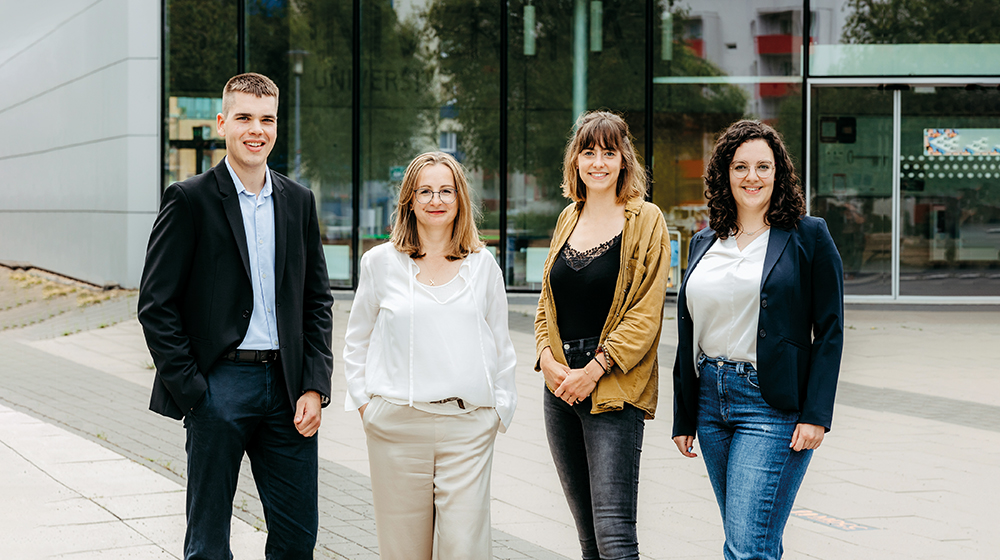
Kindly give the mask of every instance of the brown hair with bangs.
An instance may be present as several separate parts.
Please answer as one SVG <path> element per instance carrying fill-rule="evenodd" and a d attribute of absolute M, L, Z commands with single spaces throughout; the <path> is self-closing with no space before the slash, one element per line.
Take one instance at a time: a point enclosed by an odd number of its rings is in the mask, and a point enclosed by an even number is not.
<path fill-rule="evenodd" d="M 276 104 L 275 109 L 277 109 L 277 101 L 279 97 L 279 88 L 271 79 L 261 74 L 255 73 L 245 73 L 231 77 L 223 89 L 222 113 L 225 118 L 229 118 L 229 112 L 233 103 L 233 93 L 244 93 L 252 95 L 259 98 L 266 97 L 274 97 Z"/>
<path fill-rule="evenodd" d="M 796 225 L 805 211 L 805 198 L 791 158 L 778 132 L 767 124 L 753 120 L 742 120 L 733 124 L 720 135 L 712 152 L 704 178 L 710 214 L 710 225 L 718 238 L 725 239 L 737 230 L 737 209 L 730 182 L 730 166 L 737 149 L 746 142 L 759 139 L 765 141 L 773 152 L 775 166 L 773 190 L 765 221 L 770 226 L 787 229 Z"/>
<path fill-rule="evenodd" d="M 425 256 L 422 250 L 417 227 L 417 222 L 413 208 L 420 172 L 427 167 L 435 165 L 444 165 L 451 170 L 457 194 L 457 213 L 453 226 L 450 251 L 446 258 L 450 260 L 458 260 L 466 257 L 469 253 L 477 251 L 485 245 L 480 238 L 476 223 L 477 209 L 473 202 L 463 166 L 449 154 L 442 152 L 429 152 L 417 156 L 407 167 L 400 187 L 392 232 L 390 240 L 396 249 L 414 259 Z"/>
<path fill-rule="evenodd" d="M 644 167 L 640 164 L 628 126 L 622 117 L 607 111 L 591 111 L 580 116 L 576 123 L 575 132 L 567 145 L 564 158 L 562 190 L 565 197 L 581 204 L 586 201 L 587 189 L 580 176 L 577 165 L 577 158 L 582 151 L 600 146 L 620 153 L 622 157 L 622 168 L 619 174 L 616 189 L 616 202 L 622 204 L 633 198 L 644 198 L 647 190 L 647 175 Z"/>

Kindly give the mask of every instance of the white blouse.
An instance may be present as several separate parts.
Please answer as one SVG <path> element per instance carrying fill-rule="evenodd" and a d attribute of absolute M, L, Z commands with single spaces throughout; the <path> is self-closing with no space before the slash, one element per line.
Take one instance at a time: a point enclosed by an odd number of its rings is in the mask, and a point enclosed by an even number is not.
<path fill-rule="evenodd" d="M 761 280 L 770 231 L 768 230 L 740 251 L 734 237 L 717 240 L 703 256 L 692 272 L 686 289 L 688 310 L 693 321 L 694 337 L 694 359 L 696 364 L 700 352 L 710 357 L 723 357 L 733 360 L 750 362 L 757 368 L 757 335 L 759 316 Z"/>
<path fill-rule="evenodd" d="M 370 250 L 362 256 L 359 281 L 348 322 L 343 355 L 347 382 L 345 410 L 356 410 L 376 395 L 391 401 L 428 410 L 426 403 L 457 397 L 475 407 L 494 407 L 502 423 L 501 432 L 509 427 L 516 405 L 515 369 L 516 357 L 509 333 L 507 303 L 501 270 L 488 250 L 482 249 L 464 259 L 455 278 L 443 286 L 426 286 L 415 279 L 419 269 L 410 257 L 396 250 L 390 242 Z"/>

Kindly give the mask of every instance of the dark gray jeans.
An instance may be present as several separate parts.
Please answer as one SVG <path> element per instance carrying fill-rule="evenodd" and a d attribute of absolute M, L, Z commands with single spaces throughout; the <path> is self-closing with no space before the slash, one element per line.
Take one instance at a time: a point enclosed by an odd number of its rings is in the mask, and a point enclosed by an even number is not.
<path fill-rule="evenodd" d="M 628 404 L 620 411 L 590 414 L 592 402 L 589 397 L 573 407 L 545 389 L 544 410 L 548 442 L 561 483 L 577 527 L 584 560 L 639 559 L 636 524 L 640 454 L 644 430 L 644 412 Z M 596 338 L 563 343 L 570 367 L 581 368 L 591 359 L 598 342 Z"/>

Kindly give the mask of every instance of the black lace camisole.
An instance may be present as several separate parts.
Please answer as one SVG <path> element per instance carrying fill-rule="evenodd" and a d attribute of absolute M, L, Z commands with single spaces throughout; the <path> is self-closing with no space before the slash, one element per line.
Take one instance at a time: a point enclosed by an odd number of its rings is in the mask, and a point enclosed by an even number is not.
<path fill-rule="evenodd" d="M 564 245 L 552 266 L 549 279 L 557 317 L 561 340 L 573 340 L 600 336 L 613 302 L 620 264 L 622 233 L 588 251 L 580 252 L 571 247 L 568 242 Z"/>

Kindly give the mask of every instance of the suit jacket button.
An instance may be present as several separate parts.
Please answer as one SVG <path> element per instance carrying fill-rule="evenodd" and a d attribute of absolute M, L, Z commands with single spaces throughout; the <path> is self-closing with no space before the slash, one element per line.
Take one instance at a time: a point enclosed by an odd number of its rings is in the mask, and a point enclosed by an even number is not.
<path fill-rule="evenodd" d="M 763 308 L 767 308 L 767 301 L 768 300 L 764 299 L 762 300 L 761 301 L 761 307 Z"/>
<path fill-rule="evenodd" d="M 762 338 L 766 337 L 766 332 L 764 329 L 760 329 L 759 334 L 760 337 Z"/>
<path fill-rule="evenodd" d="M 247 311 L 245 310 L 242 315 L 243 320 L 244 319 L 246 319 L 250 318 L 251 314 L 250 311 Z"/>

